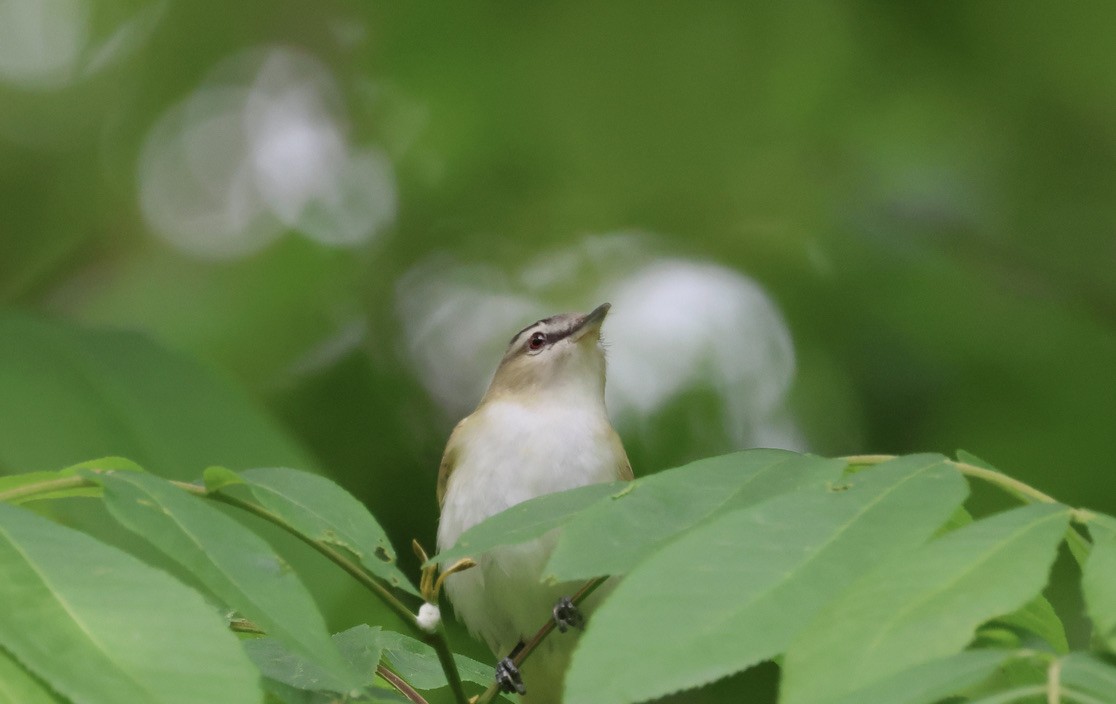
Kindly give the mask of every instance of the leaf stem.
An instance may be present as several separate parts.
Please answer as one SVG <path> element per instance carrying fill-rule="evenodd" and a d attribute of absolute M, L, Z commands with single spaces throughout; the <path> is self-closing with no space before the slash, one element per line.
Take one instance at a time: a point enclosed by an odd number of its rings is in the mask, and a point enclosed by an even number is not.
<path fill-rule="evenodd" d="M 556 627 L 554 619 L 548 619 L 544 625 L 538 630 L 530 640 L 526 642 L 513 659 L 517 667 L 521 666 L 528 657 Z M 598 577 L 588 581 L 571 597 L 571 601 L 576 605 L 583 601 L 609 577 Z M 499 692 L 498 684 L 493 683 L 480 695 L 475 704 L 486 704 L 492 701 Z"/>
<path fill-rule="evenodd" d="M 0 501 L 10 501 L 20 499 L 40 493 L 46 493 L 73 488 L 78 488 L 86 486 L 95 487 L 95 483 L 75 474 L 74 476 L 48 480 L 16 487 L 0 493 Z"/>
<path fill-rule="evenodd" d="M 382 664 L 378 664 L 376 668 L 376 673 L 409 700 L 415 704 L 428 704 L 427 700 L 412 687 L 400 676 Z"/>

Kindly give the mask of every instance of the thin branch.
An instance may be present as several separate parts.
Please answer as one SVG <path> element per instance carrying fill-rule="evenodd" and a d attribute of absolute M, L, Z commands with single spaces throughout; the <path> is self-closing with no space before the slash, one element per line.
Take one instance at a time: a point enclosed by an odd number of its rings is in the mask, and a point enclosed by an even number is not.
<path fill-rule="evenodd" d="M 407 683 L 404 679 L 382 664 L 378 664 L 376 670 L 377 674 L 408 699 L 415 704 L 428 704 L 427 700 L 419 693 Z"/>
<path fill-rule="evenodd" d="M 528 657 L 556 627 L 555 621 L 549 618 L 546 622 L 516 654 L 513 660 L 517 667 L 521 666 Z M 599 577 L 588 581 L 571 597 L 571 601 L 576 605 L 583 601 L 609 577 Z M 493 683 L 476 699 L 476 704 L 486 704 L 494 699 L 500 691 L 497 684 Z"/>
<path fill-rule="evenodd" d="M 963 462 L 946 460 L 964 475 L 980 479 L 997 487 L 1025 503 L 1059 503 L 1056 499 L 1033 487 L 998 471 Z M 1065 540 L 1068 548 L 1080 566 L 1083 566 L 1091 550 L 1091 543 L 1071 524 L 1067 527 Z M 847 462 L 854 465 L 876 465 L 897 458 L 892 455 L 861 455 L 842 458 Z M 1080 522 L 1080 512 L 1074 511 L 1073 521 Z"/>

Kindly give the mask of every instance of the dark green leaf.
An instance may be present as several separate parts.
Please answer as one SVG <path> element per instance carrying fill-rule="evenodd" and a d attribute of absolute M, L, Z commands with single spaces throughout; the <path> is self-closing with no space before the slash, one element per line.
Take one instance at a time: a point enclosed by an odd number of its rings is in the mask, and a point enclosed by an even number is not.
<path fill-rule="evenodd" d="M 822 606 L 864 571 L 883 560 L 916 547 L 929 538 L 965 498 L 967 486 L 962 477 L 940 457 L 923 455 L 898 459 L 843 479 L 841 486 L 805 489 L 725 514 L 686 533 L 636 567 L 601 604 L 575 653 L 565 687 L 569 702 L 633 702 L 708 683 L 780 653 Z M 663 638 L 647 637 L 650 626 Z"/>
<path fill-rule="evenodd" d="M 331 641 L 315 602 L 296 574 L 260 537 L 197 497 L 191 496 L 162 479 L 148 474 L 114 473 L 89 475 L 104 486 L 106 504 L 111 514 L 123 525 L 144 538 L 188 570 L 223 602 L 240 612 L 273 637 L 280 639 L 292 650 L 316 665 L 330 678 L 329 689 L 347 691 L 359 685 L 359 680 L 349 668 Z"/>
<path fill-rule="evenodd" d="M 421 690 L 438 689 L 448 684 L 436 653 L 433 648 L 418 640 L 393 631 L 380 631 L 378 641 L 383 650 L 385 658 L 390 667 L 414 687 Z M 455 654 L 454 659 L 462 679 L 487 687 L 493 681 L 494 667 L 480 663 L 467 657 Z"/>
<path fill-rule="evenodd" d="M 244 471 L 239 475 L 256 501 L 291 525 L 303 535 L 342 549 L 354 555 L 367 570 L 390 584 L 416 596 L 418 592 L 396 565 L 396 555 L 383 529 L 365 506 L 337 484 L 322 476 L 287 468 L 261 468 Z M 212 471 L 207 482 L 218 479 Z M 226 475 L 225 482 L 231 481 Z"/>
<path fill-rule="evenodd" d="M 297 689 L 313 691 L 330 691 L 333 684 L 331 676 L 313 662 L 287 648 L 285 644 L 273 637 L 247 639 L 242 643 L 249 656 L 264 676 Z M 380 660 L 381 648 L 378 642 L 379 629 L 364 624 L 332 636 L 332 640 L 351 668 L 359 677 L 361 688 L 370 685 L 375 681 L 375 669 Z M 343 690 L 340 694 L 349 694 Z"/>
<path fill-rule="evenodd" d="M 225 702 L 234 704 L 262 699 L 254 669 L 237 642 L 211 607 L 197 594 L 169 576 L 116 549 L 19 508 L 0 505 L 0 645 L 51 686 L 73 701 L 110 704 Z"/>
<path fill-rule="evenodd" d="M 956 653 L 971 640 L 975 627 L 992 616 L 1019 608 L 1042 590 L 1069 518 L 1069 510 L 1061 505 L 1042 504 L 1018 508 L 968 525 L 900 556 L 868 574 L 826 607 L 786 653 L 781 691 L 783 704 L 828 702 L 930 660 Z"/>

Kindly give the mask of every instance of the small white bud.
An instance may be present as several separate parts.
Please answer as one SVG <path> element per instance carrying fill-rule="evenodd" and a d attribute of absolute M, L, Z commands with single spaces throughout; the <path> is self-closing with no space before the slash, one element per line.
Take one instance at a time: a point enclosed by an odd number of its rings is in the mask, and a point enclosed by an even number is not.
<path fill-rule="evenodd" d="M 425 632 L 432 633 L 436 631 L 441 622 L 441 616 L 439 607 L 433 604 L 425 603 L 420 608 L 417 617 L 417 623 Z"/>

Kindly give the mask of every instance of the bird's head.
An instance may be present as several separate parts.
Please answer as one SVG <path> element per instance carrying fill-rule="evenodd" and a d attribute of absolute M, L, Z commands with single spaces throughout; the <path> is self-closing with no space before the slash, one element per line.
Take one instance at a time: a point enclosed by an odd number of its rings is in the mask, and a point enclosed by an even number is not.
<path fill-rule="evenodd" d="M 604 303 L 588 314 L 560 314 L 540 320 L 518 332 L 511 340 L 485 396 L 485 400 L 515 395 L 543 400 L 550 398 L 588 394 L 603 401 L 605 378 L 605 360 L 600 338 L 600 328 L 610 308 L 610 303 Z"/>

